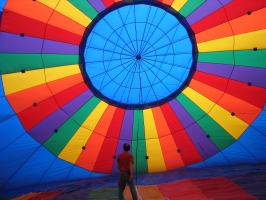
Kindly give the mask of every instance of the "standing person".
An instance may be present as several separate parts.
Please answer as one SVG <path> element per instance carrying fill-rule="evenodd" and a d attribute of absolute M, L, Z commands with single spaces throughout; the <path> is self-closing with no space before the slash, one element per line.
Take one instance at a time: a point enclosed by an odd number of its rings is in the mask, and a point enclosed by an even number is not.
<path fill-rule="evenodd" d="M 137 195 L 133 181 L 133 168 L 134 160 L 133 155 L 129 153 L 130 147 L 130 145 L 126 143 L 123 146 L 124 152 L 118 155 L 117 160 L 117 166 L 120 171 L 119 182 L 118 181 L 119 195 L 119 200 L 124 200 L 124 195 L 123 195 L 126 184 L 127 183 L 128 183 L 131 193 L 133 200 L 137 200 Z"/>

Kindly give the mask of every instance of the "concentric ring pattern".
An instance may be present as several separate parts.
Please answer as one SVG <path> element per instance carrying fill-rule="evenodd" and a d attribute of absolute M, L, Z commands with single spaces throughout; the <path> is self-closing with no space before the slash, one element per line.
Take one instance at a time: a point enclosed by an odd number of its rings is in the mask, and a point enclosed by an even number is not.
<path fill-rule="evenodd" d="M 117 172 L 116 155 L 121 152 L 124 141 L 130 143 L 135 160 L 134 168 L 135 174 L 165 171 L 183 167 L 212 167 L 226 165 L 265 163 L 266 123 L 266 78 L 266 22 L 266 0 L 161 0 L 156 1 L 144 0 L 132 1 L 110 0 L 1 0 L 0 5 L 0 82 L 0 188 L 4 190 L 50 182 L 95 177 Z M 195 36 L 196 46 L 198 54 L 193 75 L 180 91 L 166 101 L 159 104 L 143 108 L 121 107 L 111 103 L 97 94 L 87 83 L 81 60 L 85 57 L 80 52 L 84 35 L 92 23 L 111 9 L 116 13 L 120 13 L 121 4 L 130 6 L 137 11 L 131 16 L 138 18 L 145 16 L 150 20 L 151 14 L 138 14 L 139 5 L 151 10 L 155 5 L 170 13 L 176 12 L 183 16 Z M 156 80 L 165 81 L 176 89 L 184 81 L 181 77 L 172 79 L 178 72 L 169 75 L 179 63 L 169 61 L 171 66 L 167 68 L 167 62 L 161 62 L 169 78 L 163 78 L 164 73 L 159 73 Z M 146 93 L 145 98 L 134 100 L 133 104 L 146 103 L 159 100 L 151 96 L 166 90 L 153 87 L 154 93 Z M 141 72 L 150 77 L 153 68 L 161 58 L 157 56 L 154 62 L 148 62 L 147 67 L 135 72 Z M 132 56 L 136 63 L 141 63 L 145 55 L 136 50 Z M 161 27 L 163 34 L 160 40 L 164 43 L 174 40 L 164 37 L 171 32 L 165 27 Z M 104 45 L 106 50 L 109 39 L 103 44 L 92 37 L 92 42 L 102 50 Z M 180 47 L 173 44 L 171 52 L 162 51 L 163 57 L 170 59 L 169 55 Z M 118 52 L 124 52 L 135 45 L 132 39 Z M 164 21 L 169 15 L 153 15 L 154 20 Z M 149 39 L 142 40 L 152 52 L 154 46 Z M 89 75 L 94 76 L 96 72 L 87 63 L 86 68 Z M 108 89 L 112 98 L 117 90 L 111 83 Z M 89 59 L 96 58 L 99 54 L 90 52 L 87 48 Z M 119 21 L 110 18 L 110 24 L 115 27 Z M 125 59 L 117 58 L 121 65 L 125 67 Z M 114 100 L 124 103 L 126 98 L 119 98 Z M 131 25 L 140 26 L 139 21 L 133 21 Z M 186 50 L 189 44 L 180 45 Z M 111 75 L 107 73 L 100 73 L 105 77 Z M 112 66 L 117 67 L 112 58 Z M 99 28 L 95 33 L 102 34 Z M 180 57 L 182 63 L 186 59 Z M 111 53 L 116 54 L 115 48 Z M 112 81 L 118 80 L 113 76 Z M 124 73 L 127 69 L 119 71 Z M 142 87 L 137 87 L 142 92 Z M 137 28 L 135 34 L 139 33 Z"/>
<path fill-rule="evenodd" d="M 91 86 L 96 88 L 97 91 L 107 98 L 112 100 L 117 104 L 121 103 L 124 105 L 143 105 L 159 101 L 171 95 L 178 90 L 187 79 L 193 62 L 193 52 L 192 43 L 186 30 L 176 17 L 161 8 L 145 4 L 139 4 L 135 5 L 126 5 L 120 8 L 113 10 L 97 22 L 89 34 L 86 44 L 84 54 L 86 72 L 90 80 Z"/>

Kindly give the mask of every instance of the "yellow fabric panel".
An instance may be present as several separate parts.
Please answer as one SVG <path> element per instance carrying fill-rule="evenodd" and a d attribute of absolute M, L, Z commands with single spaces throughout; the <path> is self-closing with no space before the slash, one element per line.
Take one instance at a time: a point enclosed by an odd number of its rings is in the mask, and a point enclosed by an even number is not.
<path fill-rule="evenodd" d="M 154 119 L 153 114 L 151 109 L 145 109 L 147 110 L 143 110 L 144 123 L 145 131 L 145 138 L 148 139 L 154 138 L 158 138 L 158 135 Z"/>
<path fill-rule="evenodd" d="M 85 27 L 87 27 L 89 23 L 90 24 L 92 20 L 84 14 L 78 9 L 69 2 L 66 0 L 61 0 L 55 9 L 55 10 L 64 15 L 68 17 L 74 21 L 75 21 Z"/>
<path fill-rule="evenodd" d="M 172 4 L 172 8 L 173 8 L 177 11 L 181 10 L 182 7 L 186 4 L 188 0 L 175 0 Z"/>
<path fill-rule="evenodd" d="M 166 171 L 166 168 L 164 159 L 161 148 L 159 139 L 147 139 L 146 142 L 146 146 L 147 154 L 149 158 L 147 159 L 148 167 L 148 172 L 150 173 L 157 172 Z"/>
<path fill-rule="evenodd" d="M 231 116 L 231 112 L 228 111 L 218 105 L 215 105 L 213 109 L 209 112 L 209 116 L 212 118 L 229 133 L 237 140 L 248 127 L 249 125 L 240 119 L 235 116 Z"/>
<path fill-rule="evenodd" d="M 184 94 L 190 99 L 205 112 L 207 113 L 212 109 L 215 104 L 215 103 L 205 97 L 191 88 L 189 87 L 187 87 L 182 93 Z"/>
<path fill-rule="evenodd" d="M 81 73 L 80 72 L 80 70 L 79 65 L 75 64 L 76 65 L 59 66 L 60 67 L 47 68 L 45 69 L 46 81 L 48 82 L 56 80 L 73 75 Z"/>
<path fill-rule="evenodd" d="M 234 43 L 234 39 L 231 35 L 230 37 L 227 37 L 218 39 L 205 42 L 197 44 L 199 53 L 200 52 L 207 52 L 222 51 L 233 50 Z"/>
<path fill-rule="evenodd" d="M 249 49 L 253 49 L 255 47 L 259 48 L 257 49 L 262 49 L 266 48 L 266 30 L 258 30 L 260 31 L 248 32 L 250 33 L 240 34 L 235 36 L 235 50 Z"/>
<path fill-rule="evenodd" d="M 65 147 L 61 152 L 58 157 L 71 163 L 75 163 L 79 156 L 81 152 L 82 151 L 83 151 L 81 147 L 85 145 L 88 139 L 91 135 L 92 131 L 85 128 L 81 126 L 68 143 Z"/>
<path fill-rule="evenodd" d="M 45 83 L 45 74 L 44 69 L 37 69 L 39 70 L 35 70 L 27 71 L 24 73 L 19 72 L 10 74 L 6 74 L 2 75 L 3 87 L 4 87 L 5 95 L 7 95 L 23 90 Z"/>
<path fill-rule="evenodd" d="M 53 1 L 49 0 L 51 1 L 43 0 L 39 0 L 37 1 L 47 6 L 48 7 L 52 8 L 53 10 L 55 8 L 60 0 L 51 0 Z"/>
<path fill-rule="evenodd" d="M 190 99 L 199 107 L 205 112 L 215 121 L 222 127 L 231 135 L 237 140 L 240 136 L 248 126 L 248 124 L 236 117 L 237 116 L 232 117 L 230 112 L 221 107 L 221 106 L 217 105 L 213 102 L 204 96 L 192 89 L 188 87 L 182 92 Z"/>
<path fill-rule="evenodd" d="M 84 127 L 92 131 L 94 130 L 97 124 L 105 111 L 108 106 L 108 104 L 103 101 L 100 101 L 100 102 L 92 112 L 89 116 L 84 122 L 82 125 Z"/>

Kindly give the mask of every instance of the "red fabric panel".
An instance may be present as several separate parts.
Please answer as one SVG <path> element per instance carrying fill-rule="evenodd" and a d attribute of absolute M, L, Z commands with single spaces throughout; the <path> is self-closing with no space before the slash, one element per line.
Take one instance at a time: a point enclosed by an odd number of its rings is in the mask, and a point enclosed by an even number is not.
<path fill-rule="evenodd" d="M 35 20 L 13 12 L 6 9 L 4 13 L 3 11 L 1 27 L 1 31 L 6 32 L 8 32 L 18 34 L 24 33 L 26 37 L 27 36 L 32 36 L 34 37 L 43 38 L 44 36 L 46 25 L 46 24 L 40 21 Z"/>
<path fill-rule="evenodd" d="M 84 92 L 89 89 L 88 88 L 87 85 L 83 82 L 81 83 L 76 85 L 62 92 L 57 94 L 54 96 L 60 107 L 64 106 L 67 103 Z"/>
<path fill-rule="evenodd" d="M 209 15 L 191 26 L 194 32 L 198 33 L 221 24 L 244 15 L 249 11 L 255 11 L 262 8 L 266 6 L 266 1 L 264 0 L 256 0 L 255 4 L 254 1 L 244 0 L 235 0 L 230 3 L 223 7 L 222 7 L 215 12 Z"/>
<path fill-rule="evenodd" d="M 35 107 L 33 106 L 17 114 L 24 127 L 26 130 L 27 131 L 34 127 L 37 124 L 51 114 L 58 109 L 58 105 L 53 96 L 39 103 Z"/>
<path fill-rule="evenodd" d="M 210 198 L 206 197 L 201 191 L 201 190 L 194 185 L 191 181 L 190 179 L 185 179 L 180 181 L 164 184 L 157 185 L 158 188 L 162 195 L 163 196 L 169 199 L 174 200 L 194 200 L 192 199 L 199 200 L 210 200 Z"/>
<path fill-rule="evenodd" d="M 202 72 L 196 71 L 193 77 L 193 79 L 194 79 L 205 84 L 217 89 L 221 91 L 225 91 L 228 83 L 228 79 L 226 78 L 221 77 L 217 76 Z"/>
<path fill-rule="evenodd" d="M 124 116 L 125 110 L 120 108 L 117 108 L 115 112 L 107 133 L 99 154 L 96 162 L 94 166 L 93 171 L 105 173 L 111 173 L 112 171 L 113 164 L 117 164 L 114 161 L 113 156 L 115 155 L 119 136 Z"/>
<path fill-rule="evenodd" d="M 187 165 L 194 164 L 194 163 L 202 161 L 202 159 L 196 148 L 188 135 L 184 129 L 181 123 L 168 103 L 161 106 L 162 112 L 164 113 L 167 123 L 172 134 L 174 140 L 178 149 L 181 149 L 180 155 L 181 155 L 184 164 Z"/>
<path fill-rule="evenodd" d="M 241 188 L 236 184 L 230 180 L 224 177 L 215 177 L 217 178 L 199 179 L 191 179 L 192 183 L 199 188 L 204 195 L 210 198 L 212 198 L 216 200 L 225 200 L 223 199 L 232 200 L 238 199 L 253 200 L 257 200 L 257 198 L 253 196 L 250 195 Z"/>
<path fill-rule="evenodd" d="M 108 7 L 115 3 L 115 1 L 113 0 L 102 0 L 102 1 L 106 7 Z"/>
<path fill-rule="evenodd" d="M 40 38 L 44 38 L 57 41 L 65 42 L 67 43 L 79 45 L 82 38 L 82 36 L 75 34 L 59 28 L 55 27 L 34 19 L 18 14 L 8 10 L 3 13 L 1 27 L 1 31 L 19 34 L 23 33 L 26 36 L 30 36 Z"/>
<path fill-rule="evenodd" d="M 246 83 L 239 82 L 232 80 L 230 80 L 227 88 L 226 93 L 230 94 L 251 104 L 263 109 L 266 102 L 266 89 L 260 87 L 254 86 L 248 86 L 248 84 Z"/>

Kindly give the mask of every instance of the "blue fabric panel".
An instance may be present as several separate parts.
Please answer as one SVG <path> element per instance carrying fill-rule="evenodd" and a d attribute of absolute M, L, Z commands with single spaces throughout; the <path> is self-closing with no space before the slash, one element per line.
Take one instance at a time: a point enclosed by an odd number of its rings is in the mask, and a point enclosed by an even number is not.
<path fill-rule="evenodd" d="M 52 164 L 44 175 L 41 181 L 41 183 L 46 183 L 50 182 L 63 181 L 67 180 L 68 175 L 69 177 L 70 172 L 73 167 L 73 164 L 69 163 L 58 158 L 52 163 Z"/>
<path fill-rule="evenodd" d="M 265 104 L 264 109 L 252 124 L 251 126 L 254 128 L 258 131 L 265 136 L 266 136 L 266 106 Z"/>
<path fill-rule="evenodd" d="M 0 178 L 1 178 L 7 181 L 23 166 L 34 153 L 40 146 L 40 144 L 38 143 L 31 137 L 26 133 L 25 133 L 6 148 L 0 152 Z"/>
<path fill-rule="evenodd" d="M 15 114 L 13 110 L 10 106 L 10 105 L 5 97 L 1 97 L 0 100 L 0 106 L 1 110 L 0 115 L 0 122 L 2 122 L 11 117 L 15 115 Z"/>
<path fill-rule="evenodd" d="M 13 142 L 23 135 L 25 132 L 25 131 L 17 117 L 18 116 L 14 116 L 0 123 L 0 131 L 1 129 L 0 135 L 1 139 L 0 140 L 0 152 L 4 150 L 6 148 Z"/>
<path fill-rule="evenodd" d="M 15 187 L 17 188 L 26 186 L 31 185 L 39 184 L 42 178 L 55 159 L 55 158 L 47 149 L 42 146 L 40 146 L 40 148 L 35 151 L 34 154 L 29 157 L 26 161 L 19 169 L 14 176 L 10 179 L 9 183 Z M 26 181 L 20 181 L 22 180 L 28 180 Z"/>
<path fill-rule="evenodd" d="M 88 178 L 98 177 L 107 176 L 104 174 L 91 172 L 82 168 L 78 166 L 74 166 L 71 171 L 68 177 L 68 180 L 75 180 L 77 179 Z"/>
<path fill-rule="evenodd" d="M 229 162 L 233 165 L 240 164 L 244 164 L 248 163 L 253 164 L 259 164 L 259 161 L 252 155 L 249 152 L 245 147 L 245 144 L 243 145 L 236 141 L 234 144 L 223 150 L 223 153 Z"/>
<path fill-rule="evenodd" d="M 1 23 L 1 22 L 3 10 L 7 0 L 0 0 L 0 25 Z M 0 96 L 1 98 L 1 93 Z M 1 75 L 1 71 L 0 73 Z"/>
<path fill-rule="evenodd" d="M 2 80 L 2 76 L 0 75 L 0 97 L 3 97 L 4 96 L 4 92 Z M 1 74 L 1 71 L 0 73 Z"/>

